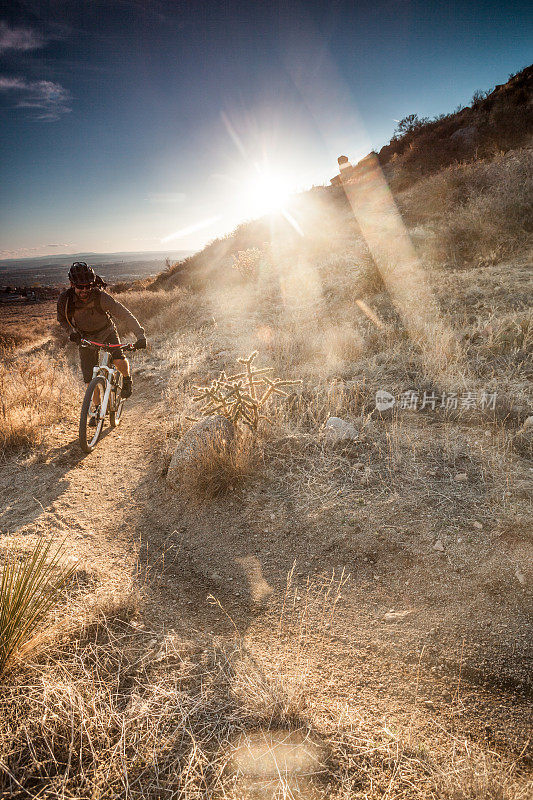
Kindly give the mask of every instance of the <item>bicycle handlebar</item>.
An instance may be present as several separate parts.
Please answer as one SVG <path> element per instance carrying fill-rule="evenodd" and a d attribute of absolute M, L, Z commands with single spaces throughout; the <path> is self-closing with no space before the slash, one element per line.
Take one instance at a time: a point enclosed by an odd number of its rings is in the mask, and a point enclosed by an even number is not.
<path fill-rule="evenodd" d="M 136 350 L 135 345 L 131 343 L 121 344 L 109 344 L 94 342 L 90 340 L 85 339 L 81 339 L 80 345 L 83 347 L 89 347 L 108 350 L 108 351 L 112 352 L 113 349 L 119 348 L 125 351 L 131 352 Z"/>

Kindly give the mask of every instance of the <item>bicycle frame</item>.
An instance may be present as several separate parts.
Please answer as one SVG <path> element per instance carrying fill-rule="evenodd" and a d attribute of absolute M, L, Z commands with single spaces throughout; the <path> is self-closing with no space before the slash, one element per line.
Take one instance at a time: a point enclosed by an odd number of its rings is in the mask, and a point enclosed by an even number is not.
<path fill-rule="evenodd" d="M 110 395 L 113 387 L 113 378 L 118 371 L 116 367 L 108 365 L 111 357 L 110 353 L 101 349 L 99 352 L 99 364 L 93 368 L 93 378 L 94 378 L 101 374 L 106 380 L 106 387 L 103 398 L 100 403 L 100 411 L 99 418 L 104 418 L 106 413 Z"/>

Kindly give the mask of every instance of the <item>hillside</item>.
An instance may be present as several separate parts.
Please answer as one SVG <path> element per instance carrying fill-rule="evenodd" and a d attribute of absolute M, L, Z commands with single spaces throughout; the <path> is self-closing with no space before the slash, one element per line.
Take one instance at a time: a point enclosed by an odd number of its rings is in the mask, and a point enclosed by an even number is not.
<path fill-rule="evenodd" d="M 42 304 L 35 318 L 5 323 L 0 378 L 1 404 L 0 552 L 26 556 L 43 533 L 63 542 L 76 570 L 48 624 L 13 663 L 0 688 L 0 795 L 8 797 L 163 799 L 167 798 L 390 800 L 529 800 L 532 796 L 533 545 L 531 531 L 532 410 L 531 405 L 533 174 L 531 148 L 515 139 L 507 147 L 427 172 L 421 162 L 416 183 L 386 172 L 406 166 L 411 147 L 395 159 L 372 156 L 362 179 L 341 187 L 319 187 L 292 200 L 289 215 L 250 222 L 160 274 L 148 289 L 136 287 L 119 297 L 145 325 L 151 349 L 134 356 L 134 393 L 119 429 L 108 428 L 92 455 L 83 456 L 76 440 L 81 396 L 75 350 L 53 326 L 54 304 Z M 300 382 L 269 398 L 255 434 L 239 425 L 233 450 L 201 452 L 170 482 L 171 460 L 199 416 L 198 389 L 244 369 L 238 360 L 256 351 L 258 367 L 272 368 L 271 376 Z M 343 420 L 345 439 L 327 431 L 330 416 Z M 493 113 L 485 105 L 477 123 L 484 138 Z M 528 69 L 504 91 L 506 102 L 531 74 Z M 389 408 L 377 407 L 376 393 L 387 393 Z"/>
<path fill-rule="evenodd" d="M 485 257 L 492 259 L 518 252 L 531 245 L 533 230 L 532 162 L 531 149 L 533 142 L 533 66 L 529 66 L 490 92 L 476 92 L 472 105 L 431 121 L 413 116 L 404 123 L 403 130 L 376 154 L 371 154 L 356 166 L 348 185 L 359 186 L 366 192 L 368 177 L 380 169 L 423 260 L 440 264 L 460 258 L 462 263 Z M 200 252 L 178 262 L 154 280 L 152 289 L 166 288 L 176 285 L 204 285 L 207 280 L 226 280 L 231 273 L 232 255 L 249 248 L 275 244 L 278 248 L 291 247 L 299 237 L 287 219 L 276 219 L 274 225 L 267 218 L 241 225 L 232 234 L 211 243 Z M 337 186 L 316 188 L 293 198 L 287 210 L 298 223 L 307 241 L 316 239 L 319 247 L 327 238 L 332 250 L 343 247 L 347 239 L 357 239 L 360 230 L 344 188 Z M 473 237 L 474 252 L 468 252 Z"/>
<path fill-rule="evenodd" d="M 453 113 L 440 115 L 434 120 L 420 119 L 415 113 L 399 122 L 397 134 L 376 154 L 394 190 L 398 191 L 411 185 L 421 178 L 434 173 L 453 164 L 488 158 L 518 148 L 531 145 L 533 130 L 533 66 L 529 66 L 509 79 L 505 84 L 498 85 L 491 91 L 475 91 L 470 106 L 459 109 Z"/>

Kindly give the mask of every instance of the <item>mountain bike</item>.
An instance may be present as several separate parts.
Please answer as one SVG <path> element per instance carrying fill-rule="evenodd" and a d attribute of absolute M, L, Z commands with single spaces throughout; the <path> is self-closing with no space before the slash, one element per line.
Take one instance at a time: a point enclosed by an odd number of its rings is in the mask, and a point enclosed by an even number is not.
<path fill-rule="evenodd" d="M 122 383 L 122 375 L 116 367 L 110 362 L 114 351 L 119 348 L 124 352 L 130 352 L 135 350 L 135 346 L 131 344 L 114 345 L 110 344 L 103 344 L 82 339 L 81 346 L 98 350 L 98 365 L 94 367 L 92 379 L 88 385 L 82 404 L 79 427 L 79 442 L 82 450 L 86 453 L 92 452 L 96 446 L 101 435 L 106 415 L 108 415 L 111 428 L 118 426 L 122 418 L 125 399 L 121 397 Z"/>

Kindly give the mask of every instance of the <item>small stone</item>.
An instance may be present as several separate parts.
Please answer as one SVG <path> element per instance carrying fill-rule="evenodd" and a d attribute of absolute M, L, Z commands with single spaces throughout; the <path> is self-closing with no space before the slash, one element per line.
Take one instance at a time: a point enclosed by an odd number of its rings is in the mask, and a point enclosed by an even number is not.
<path fill-rule="evenodd" d="M 457 473 L 455 476 L 455 481 L 460 482 L 466 482 L 468 479 L 467 473 Z"/>
<path fill-rule="evenodd" d="M 523 425 L 523 430 L 533 427 L 533 415 L 529 415 L 526 419 Z"/>
<path fill-rule="evenodd" d="M 430 700 L 425 700 L 423 703 L 424 706 L 429 709 L 434 709 L 435 707 L 434 703 Z"/>
<path fill-rule="evenodd" d="M 433 549 L 439 552 L 444 552 L 445 549 L 442 540 L 438 539 L 435 543 L 433 547 Z"/>
<path fill-rule="evenodd" d="M 338 417 L 331 417 L 326 421 L 323 432 L 329 441 L 335 442 L 355 440 L 360 436 L 354 425 Z"/>
<path fill-rule="evenodd" d="M 515 570 L 515 575 L 521 586 L 525 586 L 526 584 L 526 577 L 522 570 L 521 570 L 519 566 L 517 566 Z"/>
<path fill-rule="evenodd" d="M 458 537 L 457 541 L 459 544 L 463 542 L 463 541 L 462 537 Z"/>
<path fill-rule="evenodd" d="M 483 525 L 478 521 L 474 521 L 473 524 L 473 525 L 477 530 L 481 530 L 483 529 Z"/>
<path fill-rule="evenodd" d="M 383 621 L 388 623 L 399 622 L 403 621 L 407 617 L 415 612 L 412 610 L 396 611 L 392 609 L 383 616 Z"/>

